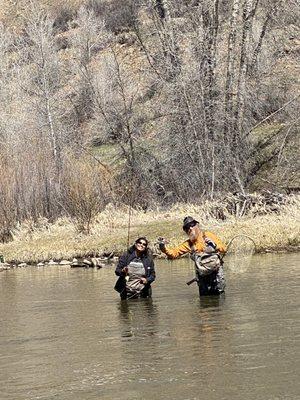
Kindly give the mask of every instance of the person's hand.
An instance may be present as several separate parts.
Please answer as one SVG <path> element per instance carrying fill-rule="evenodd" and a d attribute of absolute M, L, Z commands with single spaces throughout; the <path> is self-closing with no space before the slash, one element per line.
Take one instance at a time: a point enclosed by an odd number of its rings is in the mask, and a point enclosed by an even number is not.
<path fill-rule="evenodd" d="M 147 279 L 144 277 L 143 277 L 140 279 L 140 283 L 146 284 L 147 283 Z"/>
<path fill-rule="evenodd" d="M 159 248 L 162 252 L 165 248 L 165 244 L 166 246 L 167 240 L 163 237 L 158 237 L 157 240 L 158 246 L 159 244 Z"/>
<path fill-rule="evenodd" d="M 127 266 L 125 267 L 121 270 L 124 275 L 127 275 L 128 273 L 128 267 Z"/>
<path fill-rule="evenodd" d="M 216 245 L 211 239 L 207 238 L 205 238 L 205 241 L 206 245 L 212 247 L 214 249 L 216 249 L 217 246 Z"/>
<path fill-rule="evenodd" d="M 216 251 L 216 247 L 217 247 L 215 243 L 211 240 L 207 238 L 205 238 L 205 241 L 206 247 L 204 251 L 207 253 L 214 253 Z"/>

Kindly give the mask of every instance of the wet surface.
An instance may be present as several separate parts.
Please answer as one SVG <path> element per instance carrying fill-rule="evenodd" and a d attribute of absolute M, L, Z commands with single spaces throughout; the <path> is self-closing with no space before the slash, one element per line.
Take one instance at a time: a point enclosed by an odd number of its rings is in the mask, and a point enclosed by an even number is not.
<path fill-rule="evenodd" d="M 226 296 L 199 299 L 196 284 L 189 287 L 184 283 L 193 277 L 193 266 L 187 258 L 173 262 L 156 261 L 157 280 L 153 286 L 153 298 L 121 302 L 113 287 L 115 280 L 113 267 L 100 270 L 70 269 L 66 267 L 31 268 L 7 271 L 0 274 L 0 320 L 0 400 L 58 399 L 63 400 L 174 399 L 283 400 L 299 398 L 299 276 L 300 254 L 254 256 L 250 267 L 242 274 L 234 273 L 227 269 Z"/>

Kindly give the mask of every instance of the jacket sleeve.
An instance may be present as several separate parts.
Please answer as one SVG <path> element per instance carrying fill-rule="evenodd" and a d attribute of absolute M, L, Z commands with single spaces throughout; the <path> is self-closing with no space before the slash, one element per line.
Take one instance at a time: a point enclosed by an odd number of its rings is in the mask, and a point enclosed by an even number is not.
<path fill-rule="evenodd" d="M 205 235 L 206 233 L 207 238 L 211 239 L 216 245 L 216 250 L 221 253 L 226 253 L 227 249 L 225 244 L 222 242 L 220 238 L 219 238 L 214 234 L 210 232 L 206 232 Z"/>
<path fill-rule="evenodd" d="M 118 263 L 115 270 L 115 274 L 118 276 L 123 276 L 123 274 L 122 269 L 127 266 L 128 263 L 127 258 L 128 260 L 127 253 L 124 253 L 119 259 Z"/>
<path fill-rule="evenodd" d="M 167 256 L 170 259 L 175 259 L 179 257 L 184 254 L 188 253 L 192 250 L 191 249 L 187 240 L 185 242 L 175 247 L 171 248 L 164 247 L 162 250 Z"/>
<path fill-rule="evenodd" d="M 150 263 L 150 268 L 147 278 L 147 282 L 151 284 L 154 280 L 155 280 L 156 276 L 154 264 L 153 258 Z"/>

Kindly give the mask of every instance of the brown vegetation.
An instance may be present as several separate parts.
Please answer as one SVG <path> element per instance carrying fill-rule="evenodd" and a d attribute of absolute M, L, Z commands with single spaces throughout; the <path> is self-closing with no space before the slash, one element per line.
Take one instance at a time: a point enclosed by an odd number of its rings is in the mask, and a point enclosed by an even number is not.
<path fill-rule="evenodd" d="M 155 207 L 170 207 L 178 202 L 195 203 L 221 198 L 226 193 L 241 192 L 245 198 L 250 191 L 267 188 L 273 191 L 291 192 L 299 189 L 299 143 L 297 107 L 299 102 L 296 59 L 299 49 L 296 2 L 279 0 L 209 1 L 150 0 L 145 2 L 129 0 L 31 1 L 3 2 L 0 30 L 0 97 L 2 106 L 0 113 L 0 241 L 11 240 L 16 227 L 25 220 L 39 221 L 42 217 L 52 222 L 66 217 L 75 219 L 78 232 L 89 233 L 93 222 L 108 203 L 121 207 L 127 205 L 149 210 Z"/>
<path fill-rule="evenodd" d="M 129 208 L 124 206 L 116 208 L 113 204 L 108 205 L 101 213 L 96 216 L 91 226 L 89 235 L 79 234 L 73 219 L 61 218 L 51 225 L 44 218 L 34 222 L 28 220 L 14 230 L 12 242 L 0 245 L 0 252 L 8 262 L 28 262 L 35 263 L 52 259 L 56 260 L 67 259 L 71 260 L 75 257 L 98 256 L 111 253 L 119 255 L 138 237 L 145 234 L 150 241 L 151 248 L 155 249 L 155 243 L 158 236 L 164 236 L 169 239 L 170 244 L 176 244 L 186 239 L 182 227 L 182 220 L 187 215 L 192 215 L 198 219 L 203 229 L 212 231 L 219 235 L 225 243 L 238 234 L 247 235 L 254 239 L 257 252 L 272 251 L 300 251 L 300 229 L 299 218 L 300 202 L 299 195 L 287 198 L 274 198 L 270 200 L 269 194 L 264 195 L 252 195 L 251 199 L 247 197 L 247 206 L 243 206 L 246 200 L 240 195 L 227 197 L 217 201 L 207 200 L 200 205 L 196 204 L 175 204 L 166 211 L 160 208 L 151 209 L 145 212 L 141 209 L 131 209 L 131 223 L 129 228 Z"/>

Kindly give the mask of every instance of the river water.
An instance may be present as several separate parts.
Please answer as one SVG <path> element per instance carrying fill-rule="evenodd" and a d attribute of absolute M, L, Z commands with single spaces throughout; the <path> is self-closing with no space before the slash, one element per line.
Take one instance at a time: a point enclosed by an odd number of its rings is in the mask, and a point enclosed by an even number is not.
<path fill-rule="evenodd" d="M 115 279 L 113 266 L 97 270 L 62 267 L 33 267 L 2 272 L 0 276 L 0 319 L 0 400 L 58 399 L 63 400 L 173 399 L 238 400 L 292 400 L 300 398 L 299 370 L 299 268 L 300 254 L 254 256 L 248 269 L 241 274 L 227 270 L 227 287 L 225 297 L 199 299 L 196 285 L 188 286 L 184 283 L 193 277 L 193 267 L 188 258 L 172 262 L 161 260 L 156 261 L 157 280 L 153 286 L 153 299 L 121 301 L 113 288 Z"/>

